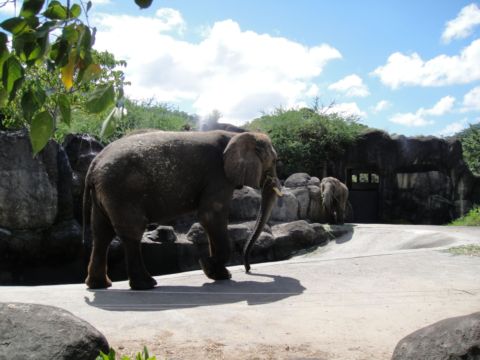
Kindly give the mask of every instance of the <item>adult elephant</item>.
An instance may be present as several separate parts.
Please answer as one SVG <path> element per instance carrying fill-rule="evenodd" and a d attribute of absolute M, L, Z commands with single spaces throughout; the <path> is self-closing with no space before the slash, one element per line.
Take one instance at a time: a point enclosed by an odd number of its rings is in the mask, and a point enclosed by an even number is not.
<path fill-rule="evenodd" d="M 345 184 L 341 183 L 337 178 L 331 177 L 322 178 L 320 185 L 322 200 L 323 211 L 327 222 L 331 224 L 344 224 L 349 192 Z"/>
<path fill-rule="evenodd" d="M 230 248 L 227 231 L 229 207 L 234 189 L 245 185 L 256 188 L 262 187 L 262 201 L 253 235 L 246 244 L 244 253 L 246 270 L 249 271 L 248 254 L 253 243 L 259 235 L 271 212 L 280 184 L 276 174 L 276 153 L 268 136 L 260 133 L 234 133 L 222 131 L 200 132 L 172 132 L 155 131 L 130 135 L 113 142 L 102 150 L 92 162 L 86 176 L 84 198 L 84 235 L 86 230 L 85 221 L 90 215 L 93 244 L 86 283 L 89 288 L 106 288 L 112 285 L 107 275 L 107 249 L 113 237 L 117 234 L 124 244 L 129 281 L 131 289 L 149 289 L 157 284 L 145 267 L 142 257 L 140 243 L 144 231 L 148 223 L 169 221 L 185 213 L 197 211 L 199 220 L 208 235 L 210 256 L 199 260 L 205 275 L 214 280 L 230 279 L 231 275 L 225 266 L 229 258 Z"/>

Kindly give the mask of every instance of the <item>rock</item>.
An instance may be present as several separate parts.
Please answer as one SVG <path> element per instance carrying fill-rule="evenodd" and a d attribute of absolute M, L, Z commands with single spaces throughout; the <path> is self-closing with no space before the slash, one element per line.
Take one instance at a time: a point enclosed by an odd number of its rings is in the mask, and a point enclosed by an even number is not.
<path fill-rule="evenodd" d="M 68 134 L 65 138 L 63 144 L 62 144 L 68 157 L 69 162 L 72 169 L 72 177 L 73 187 L 72 189 L 74 201 L 74 209 L 75 217 L 80 224 L 82 221 L 82 201 L 85 177 L 89 166 L 94 157 L 103 149 L 103 145 L 101 143 L 91 136 L 86 134 Z"/>
<path fill-rule="evenodd" d="M 76 220 L 72 219 L 55 224 L 51 227 L 45 237 L 44 246 L 48 251 L 48 258 L 55 263 L 59 263 L 72 261 L 79 256 L 82 252 L 83 247 L 81 227 Z"/>
<path fill-rule="evenodd" d="M 275 240 L 274 245 L 275 259 L 280 260 L 289 258 L 296 251 L 310 247 L 316 244 L 317 231 L 308 223 L 304 220 L 300 220 L 272 226 L 272 232 Z"/>
<path fill-rule="evenodd" d="M 313 185 L 309 185 L 308 187 L 310 203 L 309 204 L 307 218 L 315 222 L 325 222 L 321 190 L 319 186 Z"/>
<path fill-rule="evenodd" d="M 432 324 L 416 331 L 402 339 L 395 348 L 392 358 L 392 360 L 417 360 L 422 359 L 443 360 L 480 359 L 480 311 L 469 315 L 450 318 Z"/>
<path fill-rule="evenodd" d="M 3 236 L 0 237 L 0 249 L 3 249 L 0 253 L 0 262 L 2 266 L 8 265 L 9 266 L 32 265 L 45 263 L 51 249 L 45 246 L 45 240 L 43 232 L 40 230 L 15 230 L 10 232 L 9 236 L 5 231 Z"/>
<path fill-rule="evenodd" d="M 307 186 L 311 180 L 311 178 L 309 174 L 305 173 L 296 173 L 291 175 L 285 180 L 284 185 L 285 187 L 292 188 Z"/>
<path fill-rule="evenodd" d="M 10 229 L 26 229 L 47 228 L 54 223 L 59 211 L 59 204 L 67 199 L 59 199 L 60 195 L 58 190 L 59 172 L 58 155 L 61 150 L 56 142 L 50 141 L 37 156 L 33 157 L 29 136 L 26 131 L 6 132 L 0 130 L 0 226 Z M 68 179 L 61 179 L 67 182 Z"/>
<path fill-rule="evenodd" d="M 309 181 L 308 182 L 308 186 L 312 185 L 313 186 L 320 186 L 321 180 L 317 177 L 311 177 Z"/>
<path fill-rule="evenodd" d="M 172 226 L 163 226 L 161 225 L 150 231 L 146 231 L 143 235 L 142 241 L 148 240 L 153 242 L 166 243 L 173 243 L 177 240 L 177 236 Z"/>
<path fill-rule="evenodd" d="M 68 312 L 62 309 L 50 306 L 18 303 L 0 303 L 0 352 L 0 357 L 4 359 L 19 360 L 53 359 L 64 360 L 95 360 L 100 351 L 108 353 L 109 345 L 105 337 L 91 325 Z"/>
<path fill-rule="evenodd" d="M 300 219 L 307 219 L 308 217 L 308 212 L 310 204 L 310 198 L 309 189 L 306 187 L 297 187 L 299 188 L 292 189 L 291 192 L 296 198 L 298 202 L 298 211 L 297 218 Z"/>
<path fill-rule="evenodd" d="M 393 197 L 394 201 L 402 205 L 395 207 L 392 211 L 393 216 L 404 219 L 412 223 L 445 224 L 452 218 L 454 209 L 454 203 L 450 200 L 452 197 L 452 185 L 449 177 L 438 171 L 430 171 L 426 172 L 402 173 L 396 173 L 397 187 L 397 192 Z"/>
<path fill-rule="evenodd" d="M 208 239 L 204 229 L 200 224 L 201 223 L 194 223 L 190 229 L 187 234 L 187 239 L 191 242 L 196 245 L 201 245 L 208 244 Z"/>
<path fill-rule="evenodd" d="M 278 197 L 274 206 L 270 217 L 270 221 L 285 222 L 290 222 L 298 219 L 298 210 L 299 204 L 297 199 L 290 189 L 286 188 L 282 188 L 283 195 L 282 197 Z"/>
<path fill-rule="evenodd" d="M 245 186 L 240 189 L 234 191 L 230 207 L 230 219 L 234 221 L 239 221 L 256 219 L 258 212 L 260 208 L 261 198 L 260 191 L 254 189 L 250 187 Z"/>

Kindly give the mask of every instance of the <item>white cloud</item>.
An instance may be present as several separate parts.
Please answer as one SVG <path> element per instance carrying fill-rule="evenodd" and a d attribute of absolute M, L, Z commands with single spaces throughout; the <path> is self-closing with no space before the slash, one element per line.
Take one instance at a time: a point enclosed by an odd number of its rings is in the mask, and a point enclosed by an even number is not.
<path fill-rule="evenodd" d="M 16 12 L 20 12 L 21 4 L 17 4 L 16 8 L 15 5 L 15 3 L 11 2 L 9 2 L 4 5 L 5 6 L 0 7 L 0 14 L 8 16 L 15 16 Z"/>
<path fill-rule="evenodd" d="M 155 17 L 135 16 L 117 16 L 102 14 L 96 17 L 95 21 L 98 28 L 96 48 L 112 51 L 118 59 L 125 59 L 129 65 L 126 70 L 127 78 L 133 84 L 126 89 L 128 95 L 134 98 L 154 98 L 159 101 L 170 102 L 189 101 L 193 103 L 194 111 L 201 115 L 208 114 L 215 108 L 223 114 L 223 121 L 240 124 L 260 115 L 261 111 L 270 111 L 279 106 L 292 107 L 303 101 L 305 97 L 314 95 L 319 92 L 313 80 L 321 74 L 324 67 L 328 62 L 342 57 L 339 51 L 326 44 L 310 47 L 284 38 L 242 30 L 237 22 L 230 20 L 215 22 L 204 35 L 202 41 L 195 43 L 177 39 L 176 35 L 186 24 L 181 20 L 181 14 L 168 11 L 159 13 Z"/>
<path fill-rule="evenodd" d="M 475 111 L 480 111 L 480 86 L 477 86 L 471 90 L 466 94 L 465 95 L 463 99 L 463 106 L 461 110 L 462 112 Z"/>
<path fill-rule="evenodd" d="M 465 38 L 472 34 L 473 30 L 476 26 L 480 24 L 480 8 L 474 3 L 469 5 L 462 8 L 456 18 L 447 22 L 446 27 L 442 35 L 442 40 L 447 43 L 454 39 Z"/>
<path fill-rule="evenodd" d="M 440 116 L 445 114 L 451 111 L 455 102 L 455 98 L 451 96 L 445 96 L 436 103 L 433 107 L 428 109 L 422 108 L 418 109 L 415 113 L 397 113 L 392 116 L 389 120 L 391 122 L 402 125 L 412 127 L 420 127 L 428 125 L 434 124 L 434 120 L 428 119 L 429 116 Z"/>
<path fill-rule="evenodd" d="M 370 94 L 367 86 L 364 84 L 362 79 L 356 74 L 352 74 L 345 77 L 337 82 L 333 83 L 328 87 L 329 89 L 344 93 L 347 97 L 365 97 Z"/>
<path fill-rule="evenodd" d="M 451 96 L 445 96 L 436 103 L 432 108 L 424 110 L 420 108 L 419 112 L 423 115 L 440 116 L 445 114 L 451 111 L 455 102 L 455 98 Z"/>
<path fill-rule="evenodd" d="M 467 119 L 463 119 L 463 120 L 451 123 L 441 130 L 435 135 L 439 136 L 450 136 L 455 134 L 465 129 L 469 126 Z"/>
<path fill-rule="evenodd" d="M 410 127 L 419 127 L 433 124 L 435 122 L 434 121 L 426 119 L 426 118 L 417 112 L 415 113 L 398 113 L 393 115 L 390 119 L 391 122 L 402 125 Z"/>
<path fill-rule="evenodd" d="M 353 116 L 362 118 L 366 118 L 367 114 L 359 108 L 357 104 L 354 102 L 351 102 L 347 103 L 343 103 L 333 104 L 327 108 L 325 109 L 324 113 L 329 114 L 337 114 L 341 116 L 347 116 L 345 117 Z"/>
<path fill-rule="evenodd" d="M 378 113 L 388 109 L 391 105 L 391 104 L 389 101 L 385 100 L 381 100 L 373 107 L 372 112 L 374 113 Z"/>
<path fill-rule="evenodd" d="M 440 55 L 425 62 L 416 52 L 410 55 L 406 55 L 399 52 L 390 55 L 386 64 L 375 69 L 372 74 L 379 77 L 383 84 L 395 89 L 401 86 L 413 85 L 420 86 L 438 86 L 470 83 L 480 79 L 480 38 L 473 41 L 470 45 L 463 49 L 459 55 L 452 56 Z"/>

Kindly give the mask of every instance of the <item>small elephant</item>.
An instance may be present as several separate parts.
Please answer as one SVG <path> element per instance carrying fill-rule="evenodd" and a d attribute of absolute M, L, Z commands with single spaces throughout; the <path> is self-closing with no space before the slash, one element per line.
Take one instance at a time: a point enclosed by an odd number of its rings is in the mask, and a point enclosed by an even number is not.
<path fill-rule="evenodd" d="M 334 224 L 344 224 L 349 192 L 347 186 L 334 177 L 326 177 L 321 180 L 320 187 L 322 199 L 323 210 L 325 217 L 327 223 Z"/>
<path fill-rule="evenodd" d="M 140 243 L 144 230 L 149 223 L 169 221 L 188 212 L 197 211 L 199 221 L 208 235 L 210 256 L 199 260 L 205 275 L 214 280 L 230 279 L 231 275 L 225 266 L 229 258 L 230 248 L 227 231 L 229 208 L 234 189 L 248 186 L 262 189 L 262 202 L 253 234 L 246 244 L 244 250 L 245 268 L 249 271 L 248 254 L 269 217 L 281 185 L 277 177 L 276 168 L 277 155 L 269 138 L 265 134 L 245 132 L 240 134 L 223 131 L 197 132 L 172 132 L 154 131 L 129 135 L 114 142 L 103 149 L 92 162 L 86 176 L 84 196 L 84 237 L 86 229 L 86 219 L 90 218 L 93 242 L 86 283 L 89 288 L 106 288 L 112 285 L 107 275 L 107 255 L 108 247 L 116 233 L 124 244 L 129 281 L 131 289 L 149 289 L 157 284 L 145 267 L 142 257 Z"/>

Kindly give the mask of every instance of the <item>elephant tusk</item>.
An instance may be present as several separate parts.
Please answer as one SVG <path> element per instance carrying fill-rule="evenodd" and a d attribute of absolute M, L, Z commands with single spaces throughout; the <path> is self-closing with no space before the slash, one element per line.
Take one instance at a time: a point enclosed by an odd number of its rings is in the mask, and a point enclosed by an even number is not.
<path fill-rule="evenodd" d="M 275 186 L 274 188 L 273 186 L 273 189 L 277 195 L 277 196 L 282 197 L 283 195 L 283 194 L 279 189 L 279 188 Z"/>

